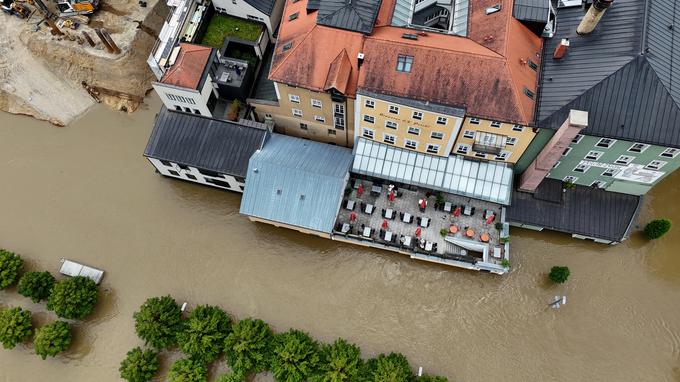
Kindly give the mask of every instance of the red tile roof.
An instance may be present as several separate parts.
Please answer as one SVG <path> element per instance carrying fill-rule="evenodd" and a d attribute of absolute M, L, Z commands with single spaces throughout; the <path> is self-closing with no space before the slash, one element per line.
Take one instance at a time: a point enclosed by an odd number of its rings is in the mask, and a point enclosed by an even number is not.
<path fill-rule="evenodd" d="M 197 89 L 200 83 L 204 71 L 209 61 L 213 48 L 185 43 L 180 43 L 180 51 L 175 62 L 166 72 L 159 82 L 185 88 Z"/>

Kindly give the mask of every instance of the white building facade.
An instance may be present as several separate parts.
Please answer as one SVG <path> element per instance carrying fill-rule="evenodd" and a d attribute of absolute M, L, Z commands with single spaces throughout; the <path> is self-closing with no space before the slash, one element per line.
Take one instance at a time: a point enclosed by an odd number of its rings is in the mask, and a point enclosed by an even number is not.
<path fill-rule="evenodd" d="M 160 174 L 166 176 L 193 182 L 200 184 L 241 193 L 244 191 L 245 183 L 245 178 L 227 174 L 223 174 L 177 163 L 153 158 L 147 158 Z"/>

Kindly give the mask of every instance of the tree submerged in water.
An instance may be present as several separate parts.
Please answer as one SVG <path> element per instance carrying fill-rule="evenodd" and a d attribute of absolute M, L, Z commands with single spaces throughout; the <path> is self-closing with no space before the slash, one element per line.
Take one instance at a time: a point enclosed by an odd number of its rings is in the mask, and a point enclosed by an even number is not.
<path fill-rule="evenodd" d="M 0 289 L 4 289 L 10 286 L 15 283 L 17 278 L 20 271 L 23 266 L 23 261 L 20 256 L 0 248 Z"/>
<path fill-rule="evenodd" d="M 570 275 L 570 271 L 568 267 L 564 266 L 553 266 L 549 274 L 549 279 L 554 282 L 557 283 L 565 283 Z"/>
<path fill-rule="evenodd" d="M 274 375 L 276 382 L 299 382 L 308 380 L 317 368 L 319 360 L 318 344 L 306 333 L 302 331 L 292 329 L 287 332 L 276 335 L 273 348 L 273 356 L 270 370 Z"/>
<path fill-rule="evenodd" d="M 200 361 L 191 359 L 180 359 L 173 364 L 168 373 L 167 382 L 207 382 L 207 369 L 204 363 Z"/>
<path fill-rule="evenodd" d="M 97 287 L 94 281 L 86 277 L 80 276 L 76 276 L 71 278 L 60 281 L 54 287 L 48 299 L 47 308 L 53 311 L 60 317 L 68 319 L 81 319 L 92 313 L 96 304 L 98 297 L 98 292 Z"/>
<path fill-rule="evenodd" d="M 658 239 L 665 235 L 671 228 L 672 224 L 670 220 L 666 219 L 657 219 L 653 220 L 646 225 L 644 229 L 645 236 L 650 240 Z"/>
<path fill-rule="evenodd" d="M 367 371 L 368 369 L 367 381 L 374 382 L 409 382 L 414 378 L 408 361 L 405 356 L 399 353 L 391 353 L 388 355 L 381 354 L 376 358 L 372 359 L 367 362 Z"/>
<path fill-rule="evenodd" d="M 197 307 L 190 315 L 184 325 L 182 331 L 178 333 L 177 341 L 181 350 L 193 359 L 207 364 L 218 358 L 223 349 L 225 339 L 231 331 L 231 321 L 228 315 L 218 307 L 205 305 Z"/>
<path fill-rule="evenodd" d="M 24 341 L 31 335 L 32 331 L 31 317 L 32 315 L 30 311 L 16 307 L 0 311 L 0 341 L 5 349 L 12 349 L 18 344 Z"/>
<path fill-rule="evenodd" d="M 349 343 L 343 339 L 338 339 L 332 344 L 327 344 L 323 345 L 320 353 L 320 359 L 319 366 L 316 373 L 310 379 L 311 382 L 348 382 L 357 381 L 363 366 L 363 361 L 361 358 L 361 352 L 358 346 Z"/>
<path fill-rule="evenodd" d="M 70 346 L 72 338 L 69 324 L 63 321 L 54 321 L 38 329 L 34 339 L 34 346 L 36 354 L 42 357 L 43 361 L 48 356 L 54 357 L 59 353 L 65 350 Z"/>
<path fill-rule="evenodd" d="M 121 363 L 119 370 L 121 378 L 126 380 L 129 382 L 149 382 L 154 378 L 159 368 L 159 361 L 156 353 L 151 350 L 143 350 L 139 347 L 135 347 L 127 353 L 126 358 Z"/>
<path fill-rule="evenodd" d="M 269 327 L 263 320 L 248 318 L 238 322 L 233 326 L 232 332 L 226 337 L 224 351 L 226 360 L 237 378 L 241 378 L 246 376 L 251 373 L 258 373 L 266 370 L 269 365 L 271 357 L 271 345 L 273 338 L 273 333 Z"/>
<path fill-rule="evenodd" d="M 161 349 L 169 347 L 176 343 L 177 333 L 182 329 L 181 312 L 180 307 L 172 297 L 168 296 L 150 298 L 141 306 L 139 311 L 134 313 L 133 317 L 135 321 L 135 330 L 138 336 L 148 344 L 157 349 Z"/>
<path fill-rule="evenodd" d="M 31 299 L 35 303 L 45 300 L 49 297 L 56 282 L 54 277 L 50 272 L 44 271 L 46 272 L 26 272 L 20 279 L 18 285 L 18 293 Z"/>

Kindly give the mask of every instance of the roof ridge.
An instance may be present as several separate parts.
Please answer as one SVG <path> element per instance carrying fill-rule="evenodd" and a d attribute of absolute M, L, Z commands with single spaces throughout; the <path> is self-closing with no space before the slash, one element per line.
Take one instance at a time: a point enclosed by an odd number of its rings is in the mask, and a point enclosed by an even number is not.
<path fill-rule="evenodd" d="M 432 47 L 408 42 L 408 41 L 401 42 L 397 42 L 389 39 L 381 38 L 374 35 L 371 35 L 366 37 L 367 40 L 372 39 L 394 44 L 397 45 L 403 44 L 416 47 L 430 50 L 464 54 L 466 55 L 478 57 L 484 57 L 501 60 L 507 61 L 507 57 L 503 56 L 492 50 L 480 44 L 475 41 L 465 37 L 459 36 L 451 36 L 454 37 L 458 37 L 466 39 L 479 46 L 489 51 L 492 55 L 485 55 L 477 53 L 455 50 L 451 50 Z M 390 27 L 389 25 L 384 27 Z"/>

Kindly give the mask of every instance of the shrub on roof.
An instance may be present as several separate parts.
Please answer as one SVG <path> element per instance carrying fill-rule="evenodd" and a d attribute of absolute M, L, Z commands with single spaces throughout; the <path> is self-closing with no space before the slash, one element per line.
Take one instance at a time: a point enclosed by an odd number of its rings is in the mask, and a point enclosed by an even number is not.
<path fill-rule="evenodd" d="M 0 248 L 0 289 L 4 289 L 10 286 L 15 283 L 17 278 L 20 271 L 23 266 L 23 261 L 20 256 Z"/>
<path fill-rule="evenodd" d="M 644 231 L 646 237 L 651 240 L 660 238 L 666 234 L 671 228 L 672 224 L 670 220 L 666 219 L 657 219 L 650 222 L 645 226 Z"/>

